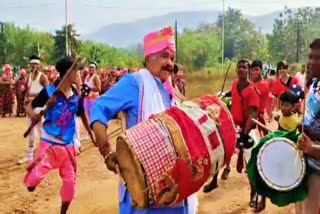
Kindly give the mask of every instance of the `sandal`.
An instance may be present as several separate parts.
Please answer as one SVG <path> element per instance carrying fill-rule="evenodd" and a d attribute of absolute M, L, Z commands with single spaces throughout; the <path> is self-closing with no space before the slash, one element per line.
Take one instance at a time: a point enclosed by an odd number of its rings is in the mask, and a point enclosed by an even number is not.
<path fill-rule="evenodd" d="M 217 180 L 218 174 L 216 174 L 213 178 L 210 183 L 204 186 L 203 191 L 204 193 L 208 193 L 217 188 L 218 187 Z"/>
<path fill-rule="evenodd" d="M 227 180 L 228 178 L 228 176 L 230 172 L 230 168 L 228 167 L 226 167 L 226 169 L 225 167 L 222 175 L 221 178 L 223 180 Z"/>
<path fill-rule="evenodd" d="M 262 211 L 266 208 L 266 198 L 262 196 L 260 201 L 257 205 L 254 210 L 255 213 L 258 213 Z"/>

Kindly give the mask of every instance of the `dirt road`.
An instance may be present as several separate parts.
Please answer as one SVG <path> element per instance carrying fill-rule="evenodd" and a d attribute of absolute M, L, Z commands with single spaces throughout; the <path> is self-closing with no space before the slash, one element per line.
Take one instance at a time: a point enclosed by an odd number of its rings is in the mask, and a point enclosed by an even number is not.
<path fill-rule="evenodd" d="M 23 214 L 54 214 L 58 213 L 60 202 L 59 192 L 61 183 L 58 173 L 56 171 L 49 174 L 33 193 L 29 193 L 23 185 L 22 181 L 25 171 L 25 166 L 16 165 L 16 161 L 24 155 L 27 144 L 22 135 L 26 128 L 26 118 L 0 118 L 0 214 L 10 214 L 14 213 Z M 77 188 L 76 197 L 70 208 L 69 214 L 110 214 L 117 213 L 117 176 L 107 171 L 99 154 L 96 148 L 92 147 L 88 141 L 83 144 L 84 150 L 78 158 L 78 165 Z M 199 214 L 232 214 L 253 213 L 248 206 L 248 199 L 249 193 L 248 182 L 245 174 L 237 174 L 233 168 L 231 172 L 230 177 L 227 182 L 219 181 L 219 188 L 208 194 L 203 194 L 200 190 L 198 194 L 200 204 L 199 209 Z M 293 213 L 293 207 L 279 208 L 273 205 L 268 202 L 266 211 L 261 213 L 276 214 L 284 214 Z"/>

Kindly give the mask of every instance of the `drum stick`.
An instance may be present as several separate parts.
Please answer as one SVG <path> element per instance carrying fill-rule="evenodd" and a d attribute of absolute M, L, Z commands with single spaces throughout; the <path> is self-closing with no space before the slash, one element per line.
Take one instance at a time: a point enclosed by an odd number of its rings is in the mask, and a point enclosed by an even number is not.
<path fill-rule="evenodd" d="M 125 113 L 123 111 L 119 111 L 121 112 L 118 112 L 117 117 L 120 119 L 121 123 L 121 128 L 124 133 L 126 130 L 126 120 Z"/>
<path fill-rule="evenodd" d="M 301 133 L 304 133 L 304 123 L 303 123 L 305 115 L 306 103 L 306 94 L 304 94 L 303 107 L 302 105 L 303 111 L 301 127 Z M 303 89 L 304 89 L 304 93 L 306 93 L 307 89 L 307 80 L 306 76 L 307 70 L 307 63 L 305 64 L 304 73 L 304 77 L 305 83 Z"/>
<path fill-rule="evenodd" d="M 222 87 L 221 88 L 221 94 L 223 92 L 225 85 L 228 75 L 229 71 L 231 67 L 232 63 L 230 63 L 226 72 L 225 75 Z"/>
<path fill-rule="evenodd" d="M 266 126 L 257 120 L 253 118 L 251 120 L 255 123 L 269 132 L 271 132 L 273 131 Z"/>

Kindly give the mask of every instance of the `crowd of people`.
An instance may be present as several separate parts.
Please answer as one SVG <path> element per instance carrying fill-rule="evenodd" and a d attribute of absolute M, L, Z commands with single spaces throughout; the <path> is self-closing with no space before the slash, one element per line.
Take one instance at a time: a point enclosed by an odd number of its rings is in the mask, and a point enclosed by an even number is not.
<path fill-rule="evenodd" d="M 30 75 L 23 68 L 19 72 L 19 77 L 13 80 L 10 64 L 3 65 L 4 73 L 1 78 L 1 83 L 5 90 L 0 95 L 3 116 L 12 114 L 12 108 L 15 96 L 17 101 L 17 115 L 26 114 L 28 119 L 28 125 L 37 124 L 28 137 L 28 146 L 27 155 L 19 163 L 29 162 L 28 169 L 24 182 L 29 191 L 33 191 L 47 173 L 54 169 L 59 169 L 61 178 L 63 182 L 61 189 L 61 213 L 66 213 L 75 193 L 77 164 L 76 157 L 79 146 L 77 116 L 81 117 L 84 126 L 95 143 L 109 170 L 115 172 L 117 163 L 116 154 L 112 150 L 107 137 L 107 122 L 114 118 L 117 112 L 122 111 L 126 113 L 127 129 L 147 119 L 152 115 L 166 110 L 175 105 L 176 99 L 185 94 L 185 82 L 183 78 L 183 66 L 174 64 L 175 52 L 175 46 L 172 28 L 165 28 L 160 31 L 152 32 L 145 36 L 144 41 L 145 69 L 120 69 L 116 67 L 100 68 L 97 63 L 93 61 L 81 71 L 67 75 L 65 81 L 60 82 L 74 62 L 70 57 L 59 60 L 56 66 L 47 66 L 40 72 L 40 58 L 36 56 L 30 56 Z M 255 144 L 250 134 L 252 130 L 257 128 L 260 138 L 269 132 L 263 127 L 256 124 L 253 119 L 265 124 L 272 119 L 278 121 L 278 130 L 293 132 L 301 131 L 300 124 L 305 128 L 297 143 L 300 150 L 307 156 L 313 158 L 317 164 L 320 159 L 319 146 L 315 144 L 319 141 L 319 123 L 320 101 L 318 78 L 320 78 L 320 39 L 316 39 L 311 43 L 308 64 L 304 66 L 297 72 L 289 72 L 296 67 L 282 60 L 278 63 L 275 70 L 264 66 L 260 60 L 250 61 L 246 59 L 239 60 L 236 67 L 237 79 L 233 81 L 230 91 L 219 93 L 220 98 L 231 97 L 230 111 L 238 134 L 237 138 L 238 158 L 236 169 L 240 174 L 248 161 L 243 157 L 244 149 L 250 148 Z M 141 210 L 135 208 L 132 202 L 130 193 L 124 184 L 120 181 L 119 188 L 119 213 L 170 213 L 193 214 L 198 203 L 196 197 L 190 196 L 174 206 L 167 206 L 158 208 L 152 207 Z M 309 178 L 309 197 L 296 205 L 296 212 L 300 214 L 319 213 L 320 189 L 319 168 L 315 167 Z M 266 199 L 264 195 L 258 200 L 258 194 L 251 184 L 251 189 L 249 206 L 253 207 L 256 212 L 264 210 L 266 206 Z M 204 188 L 203 192 L 209 192 L 218 187 L 218 172 Z M 50 108 L 44 114 L 43 120 L 38 113 L 45 108 L 48 101 L 54 94 L 55 98 L 51 103 Z M 230 172 L 230 160 L 228 160 L 222 174 L 222 179 L 227 180 Z M 39 147 L 35 159 L 33 155 L 37 131 L 41 137 Z M 86 97 L 81 96 L 86 88 Z"/>
<path fill-rule="evenodd" d="M 0 79 L 0 115 L 3 117 L 9 116 L 10 118 L 14 113 L 14 105 L 16 102 L 16 116 L 26 116 L 25 111 L 25 105 L 28 100 L 29 94 L 29 90 L 31 86 L 31 76 L 34 71 L 33 65 L 29 63 L 29 69 L 21 67 L 15 76 L 10 64 L 4 64 L 2 68 L 3 72 Z M 79 71 L 81 77 L 77 83 L 77 88 L 80 93 L 81 85 L 85 84 L 89 86 L 91 90 L 97 92 L 94 97 L 92 92 L 90 93 L 90 97 L 95 99 L 98 96 L 104 93 L 112 87 L 124 74 L 137 72 L 139 68 L 122 68 L 115 66 L 110 66 L 98 69 L 98 64 L 93 61 L 90 65 Z M 41 69 L 40 63 L 38 67 L 40 73 L 45 75 L 47 82 L 43 86 L 54 83 L 59 77 L 59 74 L 54 65 L 46 65 Z M 177 75 L 177 80 L 176 78 L 177 85 L 181 93 L 185 94 L 185 82 L 183 76 L 182 65 Z"/>

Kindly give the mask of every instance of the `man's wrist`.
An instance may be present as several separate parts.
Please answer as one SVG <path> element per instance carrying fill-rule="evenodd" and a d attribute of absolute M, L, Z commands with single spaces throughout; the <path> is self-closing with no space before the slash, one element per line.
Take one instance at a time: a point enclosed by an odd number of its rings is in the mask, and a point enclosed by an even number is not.
<path fill-rule="evenodd" d="M 105 141 L 105 142 L 98 145 L 100 154 L 105 158 L 106 158 L 106 156 L 110 154 L 111 151 L 110 146 L 108 142 L 109 141 Z"/>
<path fill-rule="evenodd" d="M 104 160 L 107 160 L 108 158 L 112 153 L 110 150 L 107 155 L 104 156 Z"/>

